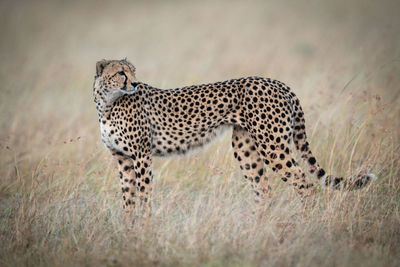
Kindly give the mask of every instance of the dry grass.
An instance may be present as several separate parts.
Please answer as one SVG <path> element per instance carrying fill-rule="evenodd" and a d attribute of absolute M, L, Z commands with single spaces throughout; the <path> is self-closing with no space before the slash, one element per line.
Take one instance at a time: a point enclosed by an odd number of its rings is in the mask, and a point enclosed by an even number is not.
<path fill-rule="evenodd" d="M 342 1 L 322 1 L 227 2 L 140 2 L 114 1 L 96 2 L 62 1 L 58 2 L 0 1 L 1 34 L 0 49 L 0 130 L 0 266 L 141 265 L 193 265 L 356 266 L 400 266 L 400 260 L 400 133 L 400 29 L 399 4 L 394 1 Z M 292 191 L 275 177 L 273 181 L 274 196 L 270 205 L 258 216 L 253 215 L 252 195 L 233 158 L 228 133 L 213 145 L 184 158 L 156 159 L 155 166 L 154 214 L 149 221 L 139 221 L 129 232 L 121 222 L 121 205 L 115 164 L 101 143 L 92 96 L 92 86 L 95 61 L 102 58 L 121 58 L 126 56 L 135 63 L 139 80 L 164 88 L 251 75 L 267 76 L 284 81 L 299 95 L 305 110 L 311 146 L 321 164 L 329 171 L 339 175 L 347 175 L 361 171 L 370 171 L 379 175 L 379 180 L 364 190 L 348 193 L 319 190 L 316 207 L 306 212 Z"/>

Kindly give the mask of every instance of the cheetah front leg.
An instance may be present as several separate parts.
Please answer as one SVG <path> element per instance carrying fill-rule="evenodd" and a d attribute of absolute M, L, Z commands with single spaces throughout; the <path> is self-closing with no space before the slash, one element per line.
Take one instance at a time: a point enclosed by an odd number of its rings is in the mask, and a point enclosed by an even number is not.
<path fill-rule="evenodd" d="M 118 165 L 120 181 L 123 197 L 123 206 L 124 220 L 127 222 L 132 221 L 132 216 L 135 213 L 137 200 L 136 199 L 136 177 L 134 169 L 134 163 L 130 157 L 114 154 L 114 158 L 116 158 Z"/>
<path fill-rule="evenodd" d="M 151 197 L 153 176 L 152 167 L 152 157 L 150 153 L 146 154 L 140 152 L 135 154 L 132 156 L 134 164 L 134 170 L 136 177 L 136 189 L 137 195 L 140 201 L 140 207 L 144 209 L 145 213 L 145 217 L 149 217 L 151 214 Z"/>

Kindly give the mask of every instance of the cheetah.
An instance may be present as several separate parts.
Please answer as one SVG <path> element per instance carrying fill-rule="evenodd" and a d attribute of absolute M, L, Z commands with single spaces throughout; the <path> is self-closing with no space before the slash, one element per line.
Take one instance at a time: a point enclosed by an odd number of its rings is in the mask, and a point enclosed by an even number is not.
<path fill-rule="evenodd" d="M 362 174 L 352 178 L 340 178 L 329 175 L 320 166 L 311 151 L 306 135 L 304 114 L 298 98 L 284 83 L 268 78 L 250 77 L 173 89 L 159 89 L 138 81 L 135 75 L 135 67 L 125 59 L 123 60 L 102 60 L 96 63 L 96 74 L 94 80 L 94 100 L 98 113 L 102 141 L 118 163 L 123 202 L 124 214 L 131 214 L 137 206 L 144 207 L 145 215 L 149 215 L 151 210 L 151 196 L 153 176 L 152 163 L 153 156 L 164 156 L 172 154 L 183 154 L 192 149 L 210 142 L 222 128 L 233 127 L 232 144 L 234 155 L 238 162 L 244 178 L 248 180 L 255 194 L 255 201 L 259 203 L 268 198 L 270 191 L 269 180 L 265 174 L 265 166 L 269 167 L 285 182 L 293 186 L 302 200 L 314 194 L 316 186 L 315 182 L 308 182 L 306 176 L 293 155 L 293 149 L 299 152 L 303 161 L 307 164 L 309 173 L 322 185 L 330 188 L 351 190 L 361 188 L 376 177 L 372 174 Z"/>

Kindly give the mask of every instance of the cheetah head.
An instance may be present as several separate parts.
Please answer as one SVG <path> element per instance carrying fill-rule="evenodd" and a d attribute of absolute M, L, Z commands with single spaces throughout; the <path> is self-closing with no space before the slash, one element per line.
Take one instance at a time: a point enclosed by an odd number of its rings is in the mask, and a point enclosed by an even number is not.
<path fill-rule="evenodd" d="M 135 74 L 135 67 L 129 62 L 125 59 L 121 60 L 102 60 L 96 63 L 96 73 L 94 87 L 98 89 L 105 97 L 115 99 L 125 94 L 132 94 L 136 91 L 135 84 L 136 79 Z"/>

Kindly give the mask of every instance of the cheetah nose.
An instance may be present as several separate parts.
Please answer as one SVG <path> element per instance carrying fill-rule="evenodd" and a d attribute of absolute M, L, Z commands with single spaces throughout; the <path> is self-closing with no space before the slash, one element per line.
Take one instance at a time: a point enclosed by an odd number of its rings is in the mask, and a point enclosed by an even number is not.
<path fill-rule="evenodd" d="M 137 82 L 133 82 L 131 83 L 132 87 L 129 91 L 125 91 L 129 94 L 133 94 L 137 91 L 139 83 Z"/>

